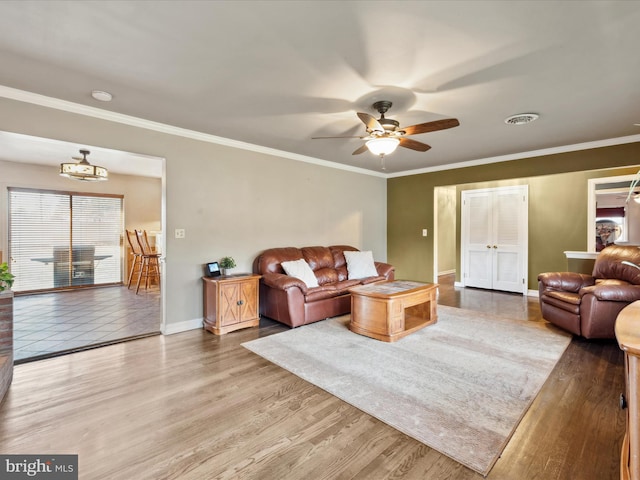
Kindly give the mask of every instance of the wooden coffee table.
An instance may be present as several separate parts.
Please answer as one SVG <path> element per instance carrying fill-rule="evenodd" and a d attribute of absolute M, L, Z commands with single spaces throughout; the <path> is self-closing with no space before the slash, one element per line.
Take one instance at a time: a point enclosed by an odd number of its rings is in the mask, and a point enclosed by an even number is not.
<path fill-rule="evenodd" d="M 437 322 L 436 297 L 438 284 L 399 280 L 395 281 L 382 282 L 351 288 L 351 312 L 350 331 L 386 342 L 393 342 L 420 329 Z"/>

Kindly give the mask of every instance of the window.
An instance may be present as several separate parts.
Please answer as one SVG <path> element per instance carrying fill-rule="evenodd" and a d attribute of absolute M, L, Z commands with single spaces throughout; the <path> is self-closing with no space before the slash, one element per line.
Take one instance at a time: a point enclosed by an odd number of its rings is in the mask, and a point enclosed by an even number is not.
<path fill-rule="evenodd" d="M 75 193 L 16 188 L 9 188 L 9 255 L 12 263 L 11 269 L 16 278 L 12 289 L 16 292 L 36 291 L 92 285 L 102 285 L 122 282 L 121 259 L 121 241 L 123 230 L 123 196 L 117 195 Z"/>

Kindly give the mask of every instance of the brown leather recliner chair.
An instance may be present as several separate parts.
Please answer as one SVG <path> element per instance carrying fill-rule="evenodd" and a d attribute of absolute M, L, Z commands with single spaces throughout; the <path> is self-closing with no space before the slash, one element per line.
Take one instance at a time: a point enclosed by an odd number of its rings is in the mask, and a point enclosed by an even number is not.
<path fill-rule="evenodd" d="M 640 264 L 640 248 L 636 246 L 621 246 L 613 245 L 607 247 L 599 253 L 591 275 L 569 272 L 557 272 L 543 273 L 538 276 L 539 284 L 539 298 L 542 316 L 546 320 L 577 335 L 587 338 L 615 338 L 614 326 L 618 313 L 630 303 L 640 299 L 640 267 L 632 266 Z M 623 263 L 628 262 L 633 265 Z"/>

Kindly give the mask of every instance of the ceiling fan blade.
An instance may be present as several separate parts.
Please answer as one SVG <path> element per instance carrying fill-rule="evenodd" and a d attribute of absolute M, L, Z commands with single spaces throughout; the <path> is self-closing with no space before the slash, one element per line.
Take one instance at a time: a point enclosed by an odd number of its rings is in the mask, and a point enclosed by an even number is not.
<path fill-rule="evenodd" d="M 363 153 L 368 150 L 366 144 L 364 144 L 353 152 L 352 155 L 357 155 Z"/>
<path fill-rule="evenodd" d="M 378 131 L 383 132 L 385 131 L 381 124 L 374 117 L 367 113 L 357 112 L 357 115 L 360 119 L 366 126 L 368 131 Z"/>
<path fill-rule="evenodd" d="M 414 150 L 424 152 L 432 147 L 421 142 L 416 141 L 412 139 L 404 138 L 400 138 L 399 146 L 400 146 Z"/>
<path fill-rule="evenodd" d="M 459 121 L 454 118 L 446 119 L 440 120 L 414 125 L 407 127 L 402 127 L 401 130 L 405 132 L 405 135 L 412 135 L 442 130 L 459 126 Z"/>
<path fill-rule="evenodd" d="M 311 139 L 326 139 L 345 138 L 357 138 L 361 139 L 365 137 L 359 136 L 323 136 L 321 137 L 311 137 Z"/>

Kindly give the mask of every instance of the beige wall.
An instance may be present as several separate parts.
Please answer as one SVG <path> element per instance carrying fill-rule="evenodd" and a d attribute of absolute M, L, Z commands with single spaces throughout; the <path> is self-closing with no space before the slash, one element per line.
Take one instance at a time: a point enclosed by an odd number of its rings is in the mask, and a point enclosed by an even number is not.
<path fill-rule="evenodd" d="M 159 132 L 6 99 L 0 99 L 0 130 L 166 158 L 166 213 L 165 316 L 167 332 L 196 327 L 202 316 L 202 264 L 228 255 L 233 256 L 238 263 L 237 272 L 250 271 L 254 257 L 264 249 L 276 246 L 292 246 L 346 244 L 373 251 L 375 259 L 386 260 L 386 180 L 381 177 L 346 171 Z M 186 229 L 186 239 L 175 239 L 173 233 L 176 228 Z"/>
<path fill-rule="evenodd" d="M 457 219 L 459 215 L 456 209 L 457 205 L 456 186 L 449 186 L 447 187 L 439 187 L 435 189 L 437 200 L 437 225 L 436 227 L 438 260 L 437 265 L 437 274 L 449 273 L 457 271 L 457 254 L 456 247 L 457 227 Z"/>

